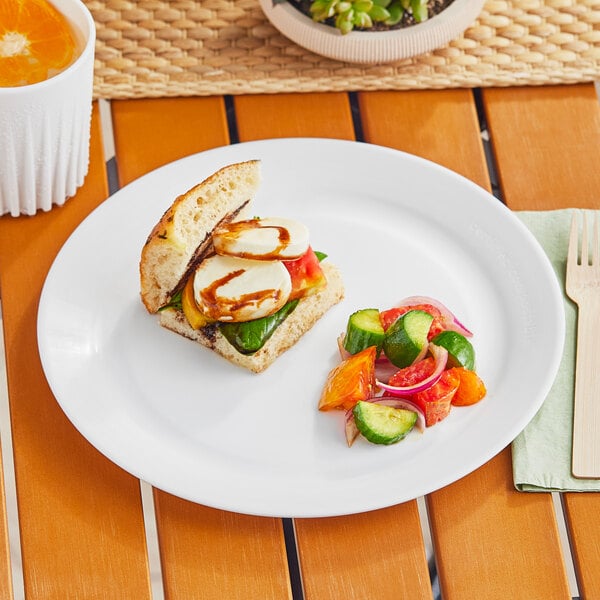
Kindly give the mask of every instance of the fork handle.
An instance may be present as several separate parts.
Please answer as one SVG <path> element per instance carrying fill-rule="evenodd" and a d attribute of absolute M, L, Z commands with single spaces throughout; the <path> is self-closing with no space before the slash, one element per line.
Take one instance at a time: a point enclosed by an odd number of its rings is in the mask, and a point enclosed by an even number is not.
<path fill-rule="evenodd" d="M 578 478 L 600 478 L 600 295 L 596 294 L 584 295 L 578 303 L 577 340 L 573 432 L 572 463 L 572 475 Z"/>

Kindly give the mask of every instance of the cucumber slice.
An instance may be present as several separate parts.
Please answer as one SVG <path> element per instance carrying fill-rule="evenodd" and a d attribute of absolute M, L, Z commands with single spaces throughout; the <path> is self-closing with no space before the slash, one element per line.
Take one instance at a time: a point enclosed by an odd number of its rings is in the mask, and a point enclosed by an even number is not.
<path fill-rule="evenodd" d="M 385 334 L 380 320 L 379 309 L 369 308 L 359 310 L 350 315 L 347 326 L 344 342 L 344 348 L 351 354 L 355 354 L 371 346 L 377 346 L 377 355 L 381 350 Z"/>
<path fill-rule="evenodd" d="M 417 420 L 417 414 L 412 411 L 364 401 L 358 401 L 353 410 L 354 419 L 357 427 L 361 434 L 369 441 L 376 444 L 383 444 L 387 445 L 395 443 L 403 439 L 413 428 Z"/>
<path fill-rule="evenodd" d="M 448 350 L 448 363 L 449 367 L 461 367 L 473 371 L 475 368 L 475 352 L 473 346 L 467 338 L 458 332 L 452 331 L 443 331 L 433 338 L 431 342 Z"/>
<path fill-rule="evenodd" d="M 428 334 L 433 319 L 432 315 L 422 310 L 415 309 L 407 312 L 396 320 L 386 331 L 382 347 L 385 354 L 392 364 L 400 368 L 410 366 L 428 343 Z"/>

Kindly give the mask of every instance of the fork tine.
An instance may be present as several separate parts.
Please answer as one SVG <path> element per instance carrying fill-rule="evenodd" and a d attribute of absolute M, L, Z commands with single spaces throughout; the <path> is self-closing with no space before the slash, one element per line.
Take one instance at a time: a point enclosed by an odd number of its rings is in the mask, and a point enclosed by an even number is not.
<path fill-rule="evenodd" d="M 593 235 L 592 263 L 596 268 L 599 264 L 599 252 L 600 254 L 599 245 L 599 234 L 598 230 L 599 224 L 598 219 L 598 215 L 597 211 L 594 212 Z"/>
<path fill-rule="evenodd" d="M 581 266 L 589 266 L 589 258 L 588 231 L 588 225 L 587 214 L 584 210 L 583 215 L 583 225 L 581 243 Z"/>
<path fill-rule="evenodd" d="M 573 266 L 578 264 L 578 211 L 573 211 L 571 223 L 567 260 L 568 264 Z"/>

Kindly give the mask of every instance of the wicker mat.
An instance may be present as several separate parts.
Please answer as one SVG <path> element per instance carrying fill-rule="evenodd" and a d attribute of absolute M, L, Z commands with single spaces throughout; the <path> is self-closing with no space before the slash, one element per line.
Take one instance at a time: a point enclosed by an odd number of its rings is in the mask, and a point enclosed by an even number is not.
<path fill-rule="evenodd" d="M 102 98 L 117 98 L 254 93 L 417 89 L 577 83 L 600 80 L 600 0 L 488 0 L 477 21 L 461 36 L 443 48 L 414 58 L 383 65 L 355 65 L 324 58 L 305 50 L 285 38 L 269 23 L 255 0 L 85 0 L 97 23 L 95 95 Z"/>

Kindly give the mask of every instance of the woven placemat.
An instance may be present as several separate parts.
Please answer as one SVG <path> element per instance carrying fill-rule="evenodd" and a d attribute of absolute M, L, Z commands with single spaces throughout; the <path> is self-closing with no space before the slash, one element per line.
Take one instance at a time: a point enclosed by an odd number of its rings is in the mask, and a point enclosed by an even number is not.
<path fill-rule="evenodd" d="M 256 0 L 85 0 L 97 24 L 95 95 L 102 98 L 123 98 L 255 93 L 418 89 L 579 83 L 600 80 L 600 0 L 488 0 L 476 22 L 447 46 L 421 56 L 384 65 L 357 65 L 336 61 L 311 53 L 282 36 L 266 19 Z"/>

